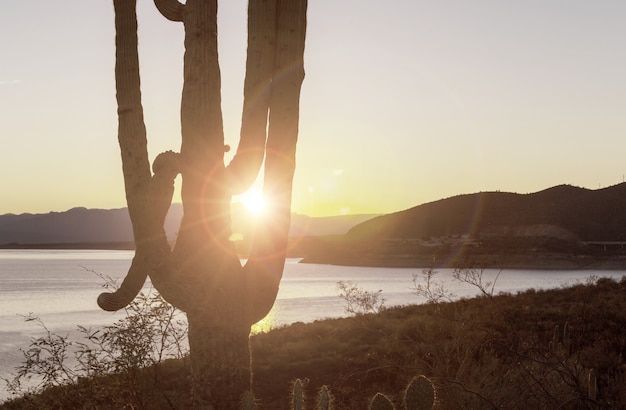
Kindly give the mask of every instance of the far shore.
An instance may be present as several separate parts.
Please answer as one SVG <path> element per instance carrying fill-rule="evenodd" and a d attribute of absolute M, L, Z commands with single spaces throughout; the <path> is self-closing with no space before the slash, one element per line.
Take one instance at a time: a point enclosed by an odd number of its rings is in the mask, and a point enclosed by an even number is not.
<path fill-rule="evenodd" d="M 469 258 L 459 259 L 454 258 L 435 260 L 429 256 L 402 258 L 403 257 L 350 259 L 345 258 L 303 258 L 300 263 L 327 264 L 349 266 L 378 267 L 415 268 L 417 269 L 442 268 L 452 269 L 457 268 L 498 269 L 547 270 L 626 270 L 626 256 L 571 255 L 548 253 L 542 254 L 495 255 L 473 259 Z"/>
<path fill-rule="evenodd" d="M 106 242 L 102 243 L 94 242 L 87 242 L 83 243 L 51 243 L 29 244 L 14 243 L 4 244 L 0 244 L 0 249 L 11 250 L 11 249 L 18 250 L 16 249 L 51 250 L 134 250 L 135 246 L 134 242 Z"/>
<path fill-rule="evenodd" d="M 414 268 L 418 269 L 471 267 L 482 269 L 515 269 L 538 270 L 626 270 L 626 255 L 576 254 L 542 252 L 499 255 L 484 255 L 474 258 L 467 257 L 461 258 L 441 258 L 437 259 L 427 255 L 396 255 L 388 257 L 372 257 L 367 255 L 358 258 L 326 255 L 322 256 L 308 256 L 297 252 L 287 256 L 294 258 L 302 258 L 300 263 L 322 264 L 344 266 L 381 267 Z M 134 242 L 111 242 L 105 243 L 87 242 L 85 243 L 57 243 L 23 244 L 18 243 L 0 244 L 0 249 L 11 250 L 135 250 Z"/>

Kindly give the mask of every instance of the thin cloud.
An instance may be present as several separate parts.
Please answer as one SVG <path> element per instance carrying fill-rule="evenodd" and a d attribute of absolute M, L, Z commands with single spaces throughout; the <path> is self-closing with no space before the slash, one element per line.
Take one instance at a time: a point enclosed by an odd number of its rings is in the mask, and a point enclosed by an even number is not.
<path fill-rule="evenodd" d="M 0 86 L 7 85 L 16 85 L 22 83 L 22 80 L 0 80 Z"/>

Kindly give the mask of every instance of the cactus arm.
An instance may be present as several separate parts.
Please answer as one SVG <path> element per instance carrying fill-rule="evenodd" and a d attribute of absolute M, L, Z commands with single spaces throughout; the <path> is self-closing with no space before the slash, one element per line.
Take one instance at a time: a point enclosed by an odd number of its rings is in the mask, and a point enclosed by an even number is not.
<path fill-rule="evenodd" d="M 171 21 L 179 22 L 183 22 L 184 10 L 185 5 L 181 3 L 177 0 L 154 0 L 154 3 L 159 12 L 167 19 Z"/>
<path fill-rule="evenodd" d="M 290 224 L 292 187 L 295 165 L 295 156 L 298 131 L 300 90 L 304 77 L 304 40 L 306 33 L 306 0 L 294 0 L 280 4 L 282 8 L 278 15 L 276 45 L 277 53 L 274 66 L 270 104 L 270 113 L 265 162 L 263 194 L 270 207 L 269 214 L 256 230 L 253 248 L 244 269 L 248 278 L 253 319 L 260 320 L 267 314 L 275 301 L 285 262 Z"/>
<path fill-rule="evenodd" d="M 105 310 L 112 311 L 120 309 L 129 304 L 142 288 L 148 273 L 153 267 L 163 265 L 164 257 L 168 256 L 169 246 L 163 230 L 163 222 L 173 194 L 173 180 L 178 170 L 172 171 L 172 166 L 163 166 L 164 161 L 172 164 L 173 160 L 154 161 L 160 169 L 152 178 L 148 156 L 146 132 L 143 116 L 140 87 L 137 31 L 136 0 L 114 0 L 116 36 L 116 56 L 115 73 L 118 109 L 118 137 L 121 153 L 127 203 L 137 250 L 129 270 L 119 289 L 112 293 L 102 293 L 98 298 L 98 305 Z M 170 158 L 175 153 L 170 153 L 164 156 Z"/>
<path fill-rule="evenodd" d="M 250 1 L 248 11 L 248 43 L 246 67 L 246 76 L 244 84 L 244 98 L 241 131 L 239 143 L 236 154 L 229 164 L 226 169 L 226 182 L 233 195 L 240 194 L 249 188 L 256 178 L 264 158 L 271 82 L 275 56 L 274 52 L 276 16 L 276 0 L 268 1 Z"/>
<path fill-rule="evenodd" d="M 123 308 L 129 304 L 137 295 L 143 286 L 147 275 L 147 269 L 146 265 L 142 259 L 136 255 L 131 262 L 131 266 L 123 282 L 115 292 L 104 292 L 99 295 L 97 299 L 98 306 L 103 310 L 112 312 Z"/>
<path fill-rule="evenodd" d="M 150 183 L 152 203 L 151 211 L 156 224 L 162 227 L 171 203 L 174 190 L 173 181 L 179 172 L 178 154 L 170 151 L 158 155 L 153 164 L 154 174 Z M 99 295 L 97 302 L 100 308 L 106 311 L 116 311 L 128 305 L 141 290 L 149 271 L 156 271 L 147 258 L 150 253 L 143 250 L 139 250 L 133 259 L 127 275 L 117 291 L 111 293 L 105 292 Z M 168 286 L 160 286 L 165 290 L 161 293 L 167 294 Z M 158 237 L 165 236 L 165 232 L 161 229 Z M 160 258 L 162 263 L 164 258 Z"/>

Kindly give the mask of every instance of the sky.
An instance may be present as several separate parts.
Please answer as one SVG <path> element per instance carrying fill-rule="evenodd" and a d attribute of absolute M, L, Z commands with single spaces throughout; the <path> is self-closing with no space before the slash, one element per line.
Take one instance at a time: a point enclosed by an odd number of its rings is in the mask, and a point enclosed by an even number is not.
<path fill-rule="evenodd" d="M 484 191 L 531 193 L 564 183 L 596 190 L 625 181 L 626 168 L 626 2 L 622 0 L 433 1 L 411 0 L 309 0 L 304 80 L 301 97 L 300 129 L 292 211 L 313 216 L 393 212 L 455 195 Z M 112 0 L 23 0 L 0 2 L 0 214 L 45 213 L 79 207 L 108 209 L 126 207 L 117 134 L 114 74 L 114 18 Z M 143 101 L 150 156 L 180 147 L 180 95 L 182 87 L 183 25 L 163 19 L 150 0 L 138 0 L 139 46 Z M 220 1 L 218 30 L 226 143 L 236 148 L 239 132 L 245 71 L 247 2 L 240 0 Z"/>

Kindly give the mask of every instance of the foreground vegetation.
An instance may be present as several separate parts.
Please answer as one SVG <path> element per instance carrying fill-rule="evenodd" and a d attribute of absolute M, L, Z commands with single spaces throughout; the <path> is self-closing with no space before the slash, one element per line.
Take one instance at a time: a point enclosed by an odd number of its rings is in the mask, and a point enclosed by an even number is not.
<path fill-rule="evenodd" d="M 620 281 L 592 278 L 587 283 L 559 289 L 541 291 L 531 290 L 514 295 L 493 293 L 493 284 L 481 284 L 479 275 L 461 277 L 485 290 L 480 298 L 450 302 L 432 274 L 416 285 L 416 291 L 428 296 L 431 304 L 384 309 L 380 303 L 371 304 L 378 313 L 366 313 L 353 308 L 354 317 L 295 324 L 252 336 L 254 395 L 262 409 L 291 409 L 290 385 L 299 377 L 312 406 L 316 395 L 324 385 L 329 386 L 335 409 L 365 409 L 376 393 L 382 392 L 399 407 L 408 381 L 417 375 L 426 375 L 436 388 L 436 408 L 505 408 L 509 409 L 550 408 L 579 409 L 623 408 L 626 404 L 626 383 L 624 355 L 626 346 L 626 279 Z M 120 366 L 116 375 L 94 374 L 68 386 L 48 388 L 42 393 L 2 404 L 2 409 L 53 408 L 197 408 L 186 357 L 175 360 L 160 360 L 142 370 L 131 364 Z"/>

